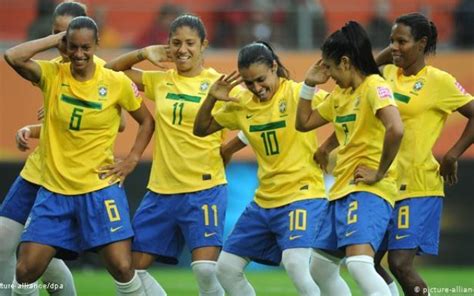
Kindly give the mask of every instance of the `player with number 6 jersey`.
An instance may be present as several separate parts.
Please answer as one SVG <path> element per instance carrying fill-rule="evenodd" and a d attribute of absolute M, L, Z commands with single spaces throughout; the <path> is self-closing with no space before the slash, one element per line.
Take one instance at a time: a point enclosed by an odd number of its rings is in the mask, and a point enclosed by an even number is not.
<path fill-rule="evenodd" d="M 118 295 L 134 293 L 141 296 L 143 292 L 141 283 L 131 265 L 131 239 L 133 235 L 125 191 L 119 184 L 135 167 L 152 135 L 153 129 L 153 120 L 134 85 L 123 73 L 117 73 L 102 67 L 93 61 L 98 42 L 98 27 L 92 19 L 83 16 L 72 19 L 66 31 L 21 44 L 8 50 L 5 55 L 7 61 L 21 76 L 37 85 L 44 94 L 45 118 L 41 132 L 43 141 L 40 150 L 42 161 L 42 185 L 25 227 L 20 247 L 13 295 L 33 293 L 38 288 L 34 284 L 53 256 L 72 258 L 85 251 L 98 251 L 103 258 L 109 271 L 116 281 Z M 136 140 L 130 152 L 122 162 L 114 163 L 113 146 L 119 128 L 121 108 L 127 110 L 140 125 Z M 34 60 L 33 55 L 58 45 L 65 46 L 70 63 L 64 63 Z"/>

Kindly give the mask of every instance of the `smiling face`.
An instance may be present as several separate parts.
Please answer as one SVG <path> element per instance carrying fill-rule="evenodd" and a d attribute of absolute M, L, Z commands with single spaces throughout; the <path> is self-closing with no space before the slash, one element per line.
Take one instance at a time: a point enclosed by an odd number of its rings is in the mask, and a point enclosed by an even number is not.
<path fill-rule="evenodd" d="M 277 75 L 277 65 L 274 63 L 272 67 L 270 67 L 266 64 L 262 63 L 255 63 L 246 68 L 240 68 L 239 72 L 247 88 L 256 96 L 262 101 L 266 101 L 271 99 L 276 92 L 279 86 L 279 78 Z"/>
<path fill-rule="evenodd" d="M 202 68 L 202 55 L 208 43 L 206 39 L 201 43 L 201 39 L 197 31 L 187 26 L 180 26 L 171 34 L 169 42 L 172 58 L 176 65 L 178 71 L 181 75 L 190 76 L 194 76 L 199 74 Z"/>
<path fill-rule="evenodd" d="M 93 59 L 97 46 L 97 41 L 95 37 L 95 33 L 92 29 L 85 28 L 71 30 L 67 35 L 67 48 L 66 52 L 71 64 L 72 69 L 76 71 L 83 71 L 89 68 L 94 66 Z"/>
<path fill-rule="evenodd" d="M 407 69 L 411 67 L 415 64 L 424 59 L 424 49 L 426 45 L 426 36 L 417 41 L 415 40 L 410 27 L 400 23 L 396 23 L 392 28 L 392 31 L 390 37 L 390 46 L 393 59 L 393 63 L 400 68 Z"/>

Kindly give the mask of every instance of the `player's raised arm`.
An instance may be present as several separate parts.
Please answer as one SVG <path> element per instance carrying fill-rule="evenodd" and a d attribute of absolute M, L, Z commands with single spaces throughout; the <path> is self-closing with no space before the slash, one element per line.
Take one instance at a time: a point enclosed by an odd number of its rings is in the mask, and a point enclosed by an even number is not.
<path fill-rule="evenodd" d="M 41 77 L 41 69 L 37 63 L 32 58 L 38 53 L 54 47 L 58 47 L 61 42 L 62 42 L 66 32 L 60 32 L 60 33 L 51 35 L 43 38 L 26 42 L 6 50 L 4 57 L 8 64 L 20 75 L 25 79 L 37 84 Z"/>

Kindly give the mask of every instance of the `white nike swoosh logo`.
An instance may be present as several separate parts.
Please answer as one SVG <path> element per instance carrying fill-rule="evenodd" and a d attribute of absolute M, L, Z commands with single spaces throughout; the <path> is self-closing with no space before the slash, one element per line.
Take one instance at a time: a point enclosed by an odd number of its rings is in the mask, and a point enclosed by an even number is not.
<path fill-rule="evenodd" d="M 294 240 L 298 238 L 302 237 L 302 235 L 294 235 L 296 236 L 291 236 L 290 235 L 289 240 Z"/>
<path fill-rule="evenodd" d="M 216 232 L 209 233 L 205 232 L 204 235 L 206 238 L 209 237 L 214 236 L 212 235 L 216 235 Z"/>
<path fill-rule="evenodd" d="M 357 230 L 353 230 L 355 231 L 347 232 L 346 231 L 345 236 L 348 237 L 355 233 Z"/>
<path fill-rule="evenodd" d="M 409 234 L 407 235 L 397 235 L 396 234 L 395 239 L 398 240 L 411 236 Z"/>
<path fill-rule="evenodd" d="M 124 227 L 122 226 L 118 226 L 120 227 L 116 227 L 114 228 L 112 227 L 110 228 L 110 232 L 115 232 L 121 229 L 122 228 Z"/>

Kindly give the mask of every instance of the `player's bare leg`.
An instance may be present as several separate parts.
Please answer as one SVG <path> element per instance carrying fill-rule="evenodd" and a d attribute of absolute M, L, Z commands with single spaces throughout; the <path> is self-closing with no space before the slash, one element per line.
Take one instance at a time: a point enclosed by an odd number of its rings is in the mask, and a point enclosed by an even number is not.
<path fill-rule="evenodd" d="M 388 256 L 389 268 L 392 273 L 396 278 L 401 286 L 403 290 L 405 295 L 409 296 L 428 295 L 428 289 L 427 285 L 423 280 L 416 270 L 414 266 L 414 259 L 417 253 L 417 249 L 409 249 L 405 250 L 392 250 L 388 252 Z"/>
<path fill-rule="evenodd" d="M 117 291 L 117 295 L 138 295 L 143 296 L 145 295 L 140 278 L 139 278 L 132 265 L 131 246 L 131 239 L 111 243 L 102 247 L 99 253 L 104 261 L 107 269 L 114 279 L 115 279 Z"/>

